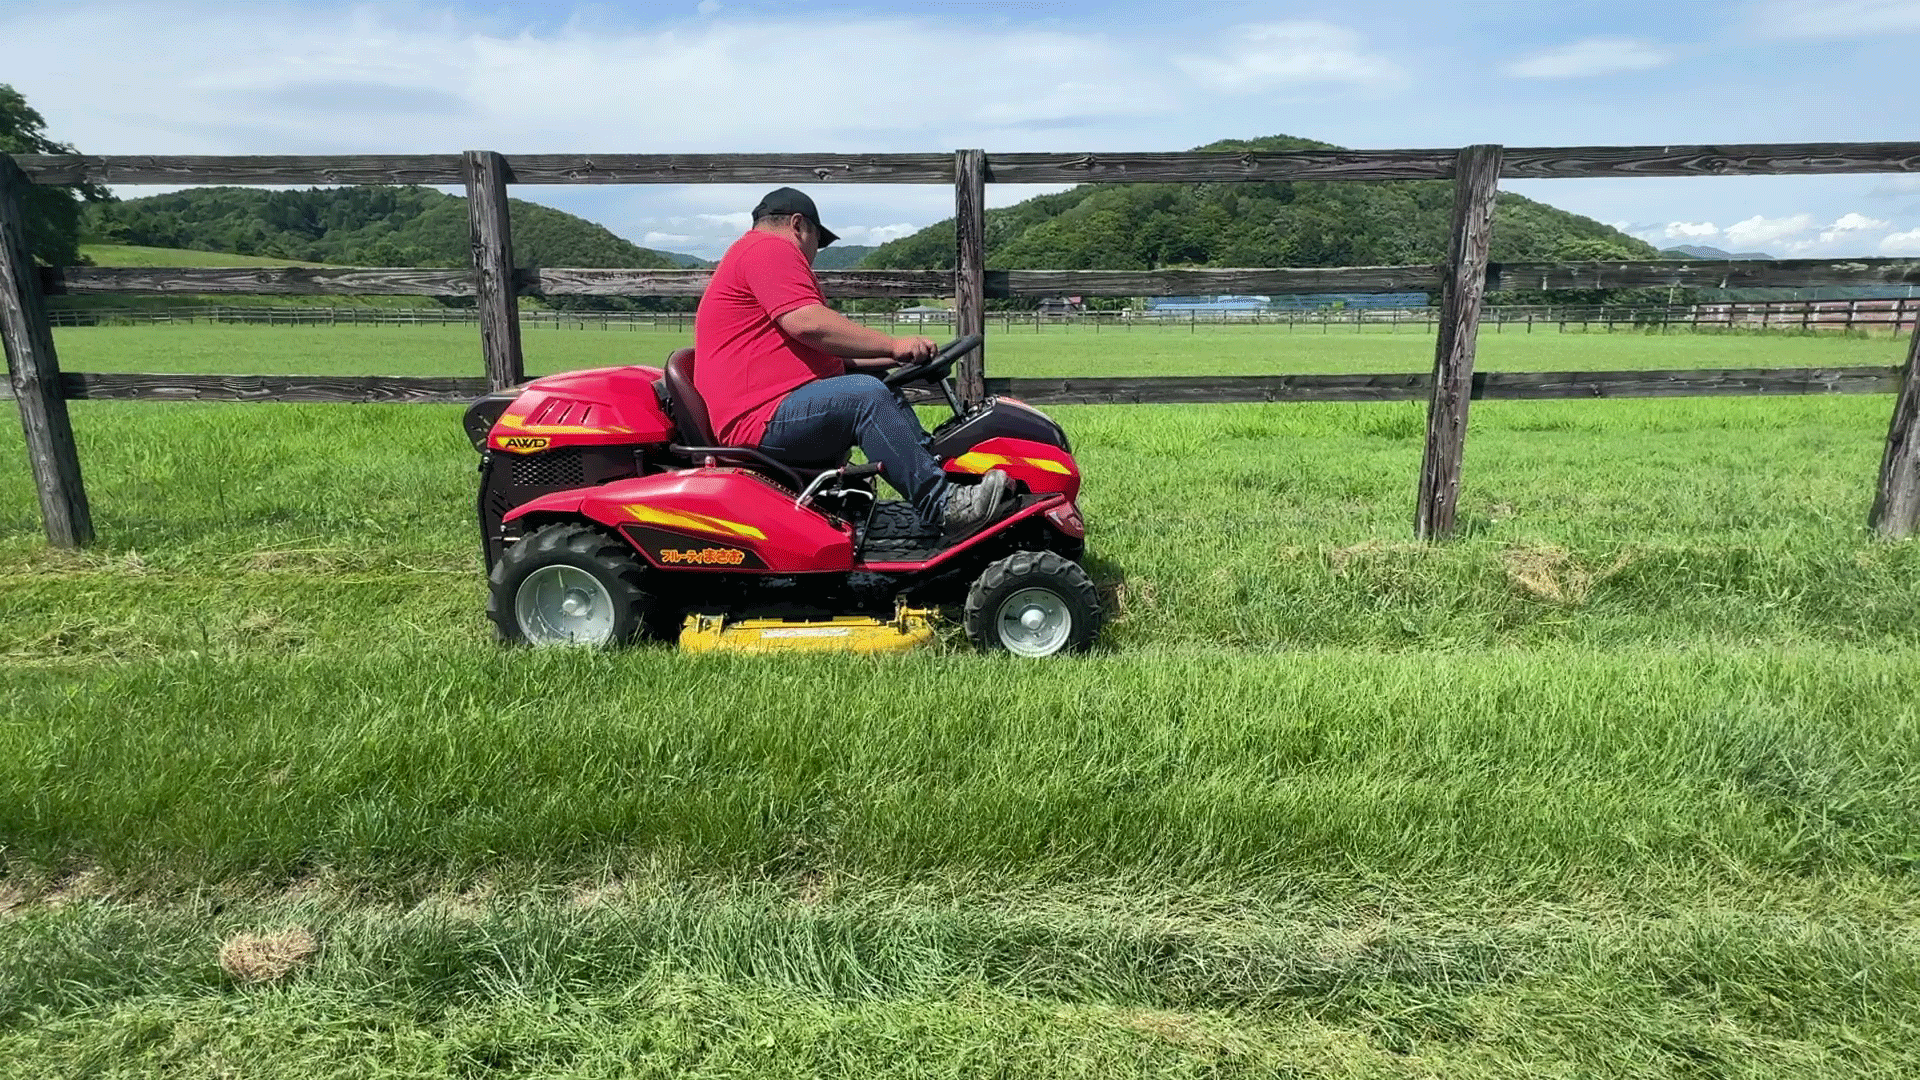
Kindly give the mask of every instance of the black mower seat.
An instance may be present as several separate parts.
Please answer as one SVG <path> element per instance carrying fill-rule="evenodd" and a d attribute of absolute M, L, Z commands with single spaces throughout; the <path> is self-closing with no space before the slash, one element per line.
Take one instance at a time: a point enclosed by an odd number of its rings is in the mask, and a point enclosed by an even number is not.
<path fill-rule="evenodd" d="M 708 411 L 694 384 L 694 349 L 682 348 L 671 353 L 666 364 L 664 377 L 672 419 L 684 444 L 707 447 L 720 445 L 712 430 Z"/>

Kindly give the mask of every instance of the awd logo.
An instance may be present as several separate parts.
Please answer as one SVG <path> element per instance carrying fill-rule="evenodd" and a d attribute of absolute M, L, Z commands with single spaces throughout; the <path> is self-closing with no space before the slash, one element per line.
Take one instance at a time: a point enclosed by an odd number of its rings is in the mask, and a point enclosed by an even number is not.
<path fill-rule="evenodd" d="M 731 566 L 741 566 L 745 559 L 745 552 L 739 549 L 713 547 L 700 549 L 682 549 L 666 548 L 659 551 L 659 559 L 666 564 L 681 564 Z"/>
<path fill-rule="evenodd" d="M 545 449 L 551 444 L 551 439 L 547 437 L 517 436 L 499 437 L 496 441 L 500 449 L 511 452 L 520 453 L 529 453 Z"/>

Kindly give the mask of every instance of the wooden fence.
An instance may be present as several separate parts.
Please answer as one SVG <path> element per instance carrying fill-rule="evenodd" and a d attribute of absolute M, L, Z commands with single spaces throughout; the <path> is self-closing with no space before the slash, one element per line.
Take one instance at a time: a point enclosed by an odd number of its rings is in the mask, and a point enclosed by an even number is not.
<path fill-rule="evenodd" d="M 827 271 L 819 275 L 830 296 L 954 296 L 957 333 L 982 332 L 991 297 L 1437 292 L 1435 364 L 1431 375 L 986 380 L 983 350 L 969 357 L 959 372 L 965 398 L 1006 391 L 1039 402 L 1143 402 L 1427 399 L 1429 420 L 1414 520 L 1418 536 L 1437 539 L 1452 534 L 1469 404 L 1476 397 L 1562 397 L 1898 391 L 1871 520 L 1882 536 L 1905 536 L 1920 525 L 1920 334 L 1901 366 L 1848 369 L 1490 374 L 1473 371 L 1484 293 L 1503 288 L 1551 290 L 1659 286 L 1729 288 L 1920 284 L 1920 260 L 1649 261 L 1493 264 L 1488 255 L 1498 181 L 1505 178 L 1767 175 L 1920 172 L 1920 142 L 1706 146 L 1504 148 L 1493 144 L 1438 150 L 1106 154 L 984 153 L 857 155 L 503 155 L 485 150 L 449 155 L 272 157 L 0 155 L 0 328 L 49 537 L 63 547 L 90 542 L 93 532 L 65 402 L 70 398 L 262 401 L 454 401 L 524 380 L 516 294 L 698 296 L 711 271 L 515 268 L 507 212 L 508 184 L 689 183 L 755 184 L 920 183 L 954 187 L 957 243 L 954 271 Z M 1409 180 L 1450 179 L 1455 191 L 1446 259 L 1438 264 L 1384 267 L 1095 271 L 985 270 L 984 184 Z M 394 268 L 37 268 L 28 258 L 19 196 L 28 184 L 464 184 L 473 239 L 470 269 Z M 109 293 L 407 295 L 472 296 L 478 307 L 486 379 L 370 377 L 337 379 L 167 375 L 62 375 L 43 296 Z"/>

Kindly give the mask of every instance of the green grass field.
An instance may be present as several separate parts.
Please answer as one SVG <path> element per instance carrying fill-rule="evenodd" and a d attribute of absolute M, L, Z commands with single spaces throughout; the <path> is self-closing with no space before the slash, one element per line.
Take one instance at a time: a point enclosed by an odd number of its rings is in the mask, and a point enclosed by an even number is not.
<path fill-rule="evenodd" d="M 113 267 L 226 267 L 249 266 L 319 266 L 324 264 L 282 259 L 189 249 L 164 248 L 119 244 L 83 244 L 80 248 L 81 255 L 94 265 Z"/>
<path fill-rule="evenodd" d="M 16 427 L 0 432 L 0 1050 L 9 1075 L 1134 1077 L 1909 1076 L 1920 1067 L 1920 545 L 1873 543 L 1863 528 L 1891 399 L 1866 397 L 1475 403 L 1457 542 L 1428 548 L 1408 541 L 1424 409 L 1414 404 L 1058 408 L 1086 473 L 1092 567 L 1118 617 L 1093 656 L 1023 664 L 948 648 L 884 660 L 501 652 L 484 634 L 472 506 L 474 457 L 446 406 L 259 406 L 78 402 L 72 407 L 101 543 L 81 556 L 45 550 Z M 61 330 L 62 360 L 77 370 L 475 373 L 472 331 L 157 327 Z M 1410 370 L 1430 362 L 1431 338 L 1263 330 L 997 335 L 989 363 L 1005 373 Z M 1538 334 L 1486 338 L 1483 367 L 1752 367 L 1895 363 L 1902 344 L 1885 339 Z M 537 369 L 659 359 L 670 334 L 528 331 Z M 318 948 L 280 982 L 252 986 L 221 970 L 223 942 L 302 929 Z"/>

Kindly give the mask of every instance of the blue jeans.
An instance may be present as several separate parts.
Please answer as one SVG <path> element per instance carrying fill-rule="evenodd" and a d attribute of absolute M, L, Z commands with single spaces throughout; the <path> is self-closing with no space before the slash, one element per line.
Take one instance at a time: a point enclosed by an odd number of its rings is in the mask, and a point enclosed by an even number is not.
<path fill-rule="evenodd" d="M 942 523 L 947 480 L 930 450 L 931 440 L 911 408 L 897 398 L 877 377 L 865 374 L 852 374 L 818 380 L 790 391 L 766 426 L 758 448 L 778 460 L 796 465 L 835 462 L 855 443 L 869 459 L 883 464 L 885 479 L 908 500 L 922 521 L 932 527 Z"/>

